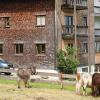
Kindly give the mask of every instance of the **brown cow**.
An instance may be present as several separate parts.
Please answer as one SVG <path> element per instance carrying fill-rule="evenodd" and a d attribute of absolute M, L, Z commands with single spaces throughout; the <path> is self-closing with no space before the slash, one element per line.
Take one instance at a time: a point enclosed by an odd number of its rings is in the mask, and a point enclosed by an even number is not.
<path fill-rule="evenodd" d="M 98 97 L 96 96 L 100 95 L 100 73 L 94 73 L 92 77 L 92 94 L 94 97 Z"/>
<path fill-rule="evenodd" d="M 30 87 L 29 83 L 30 77 L 31 75 L 36 74 L 36 67 L 31 67 L 33 68 L 28 69 L 30 68 L 18 68 L 17 72 L 18 80 L 18 88 L 20 88 L 20 85 L 21 79 L 24 83 L 26 88 L 27 86 L 29 88 Z"/>

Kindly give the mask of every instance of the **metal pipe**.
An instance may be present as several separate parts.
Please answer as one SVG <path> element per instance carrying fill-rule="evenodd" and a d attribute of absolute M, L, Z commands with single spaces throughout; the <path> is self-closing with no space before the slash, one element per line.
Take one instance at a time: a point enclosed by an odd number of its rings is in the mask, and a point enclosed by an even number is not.
<path fill-rule="evenodd" d="M 77 18 L 76 5 L 76 0 L 74 0 L 74 32 L 75 40 L 75 44 L 74 45 L 76 50 L 75 55 L 76 57 L 77 55 Z"/>

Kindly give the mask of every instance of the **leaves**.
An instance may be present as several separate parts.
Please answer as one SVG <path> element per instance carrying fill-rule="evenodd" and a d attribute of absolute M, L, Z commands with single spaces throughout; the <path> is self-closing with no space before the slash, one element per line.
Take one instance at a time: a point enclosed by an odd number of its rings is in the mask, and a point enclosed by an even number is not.
<path fill-rule="evenodd" d="M 58 69 L 58 70 L 63 71 L 65 72 L 70 70 L 75 71 L 77 66 L 79 63 L 80 62 L 76 59 L 74 53 L 75 55 L 75 49 L 71 47 L 65 47 L 65 50 L 59 50 L 57 53 Z"/>

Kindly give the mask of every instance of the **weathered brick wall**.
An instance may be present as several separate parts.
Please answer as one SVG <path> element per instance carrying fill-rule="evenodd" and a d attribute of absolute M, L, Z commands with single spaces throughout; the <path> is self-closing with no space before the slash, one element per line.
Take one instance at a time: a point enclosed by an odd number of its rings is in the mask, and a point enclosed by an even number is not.
<path fill-rule="evenodd" d="M 4 0 L 5 2 L 1 1 L 0 2 L 0 16 L 9 16 L 10 18 L 10 22 L 11 26 L 10 28 L 6 28 L 4 29 L 0 28 L 0 42 L 4 42 L 4 50 L 3 55 L 0 55 L 0 57 L 9 61 L 12 62 L 22 65 L 34 64 L 34 63 L 38 64 L 42 64 L 40 66 L 44 65 L 45 66 L 50 65 L 50 66 L 54 64 L 54 12 L 55 6 L 54 0 L 9 0 L 9 2 L 6 2 L 7 0 Z M 37 56 L 35 50 L 35 41 L 45 41 L 46 43 L 46 55 L 44 56 Z M 15 55 L 14 44 L 15 41 L 20 41 L 24 43 L 24 52 L 22 56 L 19 56 Z M 40 14 L 45 14 L 46 16 L 46 23 L 45 27 L 37 27 L 36 24 L 36 15 L 42 15 Z"/>

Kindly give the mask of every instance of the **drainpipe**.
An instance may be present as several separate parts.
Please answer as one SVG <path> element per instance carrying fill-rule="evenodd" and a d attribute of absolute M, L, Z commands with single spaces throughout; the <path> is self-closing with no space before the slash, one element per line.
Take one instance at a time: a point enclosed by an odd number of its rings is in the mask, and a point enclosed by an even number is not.
<path fill-rule="evenodd" d="M 95 64 L 95 41 L 94 28 L 94 0 L 88 0 L 87 4 L 88 2 L 88 63 L 89 69 L 89 73 L 93 73 L 94 72 Z"/>
<path fill-rule="evenodd" d="M 76 50 L 75 55 L 77 58 L 77 17 L 76 13 L 77 15 L 76 8 L 76 0 L 74 0 L 74 34 L 75 42 L 75 46 L 74 46 Z"/>
<path fill-rule="evenodd" d="M 53 13 L 55 13 L 54 26 L 54 69 L 56 69 L 57 65 L 57 57 L 56 59 L 57 47 L 58 43 L 56 42 L 58 42 L 57 35 L 57 3 L 56 5 L 57 1 L 55 0 L 55 12 Z"/>

